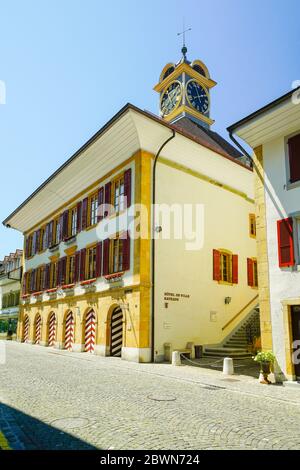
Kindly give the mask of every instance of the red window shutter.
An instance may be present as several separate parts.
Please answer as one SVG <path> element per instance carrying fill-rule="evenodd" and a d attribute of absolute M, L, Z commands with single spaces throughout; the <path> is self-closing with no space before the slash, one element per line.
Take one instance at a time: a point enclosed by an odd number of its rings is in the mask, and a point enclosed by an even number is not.
<path fill-rule="evenodd" d="M 40 240 L 41 230 L 38 230 L 36 233 L 36 252 L 37 254 L 40 250 Z"/>
<path fill-rule="evenodd" d="M 109 273 L 109 255 L 110 243 L 110 239 L 106 239 L 103 243 L 103 275 L 108 275 Z"/>
<path fill-rule="evenodd" d="M 67 239 L 68 238 L 68 234 L 69 216 L 69 211 L 67 210 L 65 211 L 64 211 L 62 219 L 62 236 L 63 240 Z"/>
<path fill-rule="evenodd" d="M 32 247 L 32 255 L 35 255 L 36 253 L 36 242 L 37 234 L 36 230 L 33 234 Z"/>
<path fill-rule="evenodd" d="M 86 250 L 85 248 L 80 251 L 80 281 L 84 281 L 86 277 Z"/>
<path fill-rule="evenodd" d="M 49 222 L 46 226 L 45 231 L 45 248 L 48 248 L 49 244 Z M 43 247 L 44 249 L 44 246 Z"/>
<path fill-rule="evenodd" d="M 25 258 L 28 258 L 29 256 L 29 249 L 28 251 L 29 245 L 29 239 L 27 236 L 25 244 Z"/>
<path fill-rule="evenodd" d="M 80 200 L 77 204 L 77 233 L 80 233 L 82 228 L 81 226 L 82 222 L 82 203 Z"/>
<path fill-rule="evenodd" d="M 124 195 L 127 199 L 127 207 L 130 207 L 131 203 L 131 169 L 129 169 L 125 171 L 124 178 Z"/>
<path fill-rule="evenodd" d="M 57 286 L 61 286 L 61 259 L 59 259 L 57 263 Z"/>
<path fill-rule="evenodd" d="M 220 253 L 219 251 L 214 249 L 213 252 L 213 280 L 219 281 L 221 279 L 220 260 Z"/>
<path fill-rule="evenodd" d="M 31 291 L 34 292 L 35 292 L 36 288 L 36 271 L 34 268 L 31 273 Z"/>
<path fill-rule="evenodd" d="M 278 243 L 279 265 L 281 267 L 286 267 L 295 265 L 294 254 L 294 250 L 293 227 L 293 220 L 290 216 L 290 218 L 279 220 L 277 223 Z"/>
<path fill-rule="evenodd" d="M 27 284 L 27 278 L 28 274 L 27 272 L 23 274 L 23 276 L 22 291 L 23 295 L 27 294 L 26 286 Z"/>
<path fill-rule="evenodd" d="M 61 285 L 65 285 L 66 283 L 66 271 L 67 261 L 67 257 L 63 257 L 61 260 L 61 274 L 60 283 Z"/>
<path fill-rule="evenodd" d="M 102 273 L 102 242 L 98 242 L 96 248 L 96 277 L 100 277 Z"/>
<path fill-rule="evenodd" d="M 238 255 L 232 255 L 232 283 L 234 284 L 238 284 Z"/>
<path fill-rule="evenodd" d="M 63 224 L 64 214 L 61 214 L 59 218 L 59 238 L 58 242 L 60 243 L 63 239 Z"/>
<path fill-rule="evenodd" d="M 247 261 L 247 270 L 248 286 L 254 286 L 254 279 L 253 264 L 253 260 L 248 258 Z"/>
<path fill-rule="evenodd" d="M 87 218 L 88 202 L 88 198 L 85 198 L 82 202 L 82 210 L 81 225 L 81 229 L 84 230 L 87 228 Z"/>
<path fill-rule="evenodd" d="M 75 253 L 75 264 L 74 275 L 74 279 L 75 283 L 79 281 L 80 265 L 80 251 L 79 251 Z"/>
<path fill-rule="evenodd" d="M 104 209 L 103 211 L 104 197 L 104 187 L 101 187 L 98 192 L 98 202 L 97 217 L 97 221 L 99 222 L 103 219 L 103 215 Z"/>
<path fill-rule="evenodd" d="M 290 169 L 290 182 L 292 183 L 300 180 L 300 134 L 299 134 L 288 140 L 289 165 Z"/>
<path fill-rule="evenodd" d="M 107 205 L 106 209 L 104 213 L 104 217 L 107 217 L 110 213 L 110 209 L 109 207 L 111 203 L 111 182 L 110 182 L 105 185 L 105 205 Z"/>
<path fill-rule="evenodd" d="M 129 270 L 130 268 L 130 239 L 129 232 L 127 232 L 127 237 L 123 239 L 123 270 Z"/>
<path fill-rule="evenodd" d="M 45 266 L 45 277 L 44 288 L 45 290 L 49 289 L 50 285 L 50 263 Z"/>

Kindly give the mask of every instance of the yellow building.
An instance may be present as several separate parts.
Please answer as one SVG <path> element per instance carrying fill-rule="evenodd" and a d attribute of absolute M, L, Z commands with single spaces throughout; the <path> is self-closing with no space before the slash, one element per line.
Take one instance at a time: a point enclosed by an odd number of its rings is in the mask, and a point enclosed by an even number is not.
<path fill-rule="evenodd" d="M 209 90 L 216 84 L 210 77 L 206 66 L 199 60 L 190 63 L 184 54 L 181 62 L 165 66 L 155 89 L 160 95 L 161 119 L 128 104 L 120 111 L 4 221 L 5 225 L 24 233 L 24 267 L 23 292 L 18 327 L 18 340 L 81 352 L 86 351 L 102 355 L 120 356 L 124 359 L 139 362 L 162 361 L 171 349 L 185 349 L 188 343 L 221 348 L 229 337 L 249 316 L 257 304 L 255 225 L 253 198 L 253 173 L 239 152 L 211 129 Z"/>

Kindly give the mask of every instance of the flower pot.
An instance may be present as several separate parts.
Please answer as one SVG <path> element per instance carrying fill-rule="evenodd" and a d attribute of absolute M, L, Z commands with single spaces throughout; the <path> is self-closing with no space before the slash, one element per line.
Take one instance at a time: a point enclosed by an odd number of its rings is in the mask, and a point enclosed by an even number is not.
<path fill-rule="evenodd" d="M 271 372 L 271 362 L 261 362 L 261 369 L 260 373 L 262 374 L 263 378 L 264 379 L 260 382 L 263 383 L 269 384 L 271 383 L 268 379 L 268 377 Z"/>

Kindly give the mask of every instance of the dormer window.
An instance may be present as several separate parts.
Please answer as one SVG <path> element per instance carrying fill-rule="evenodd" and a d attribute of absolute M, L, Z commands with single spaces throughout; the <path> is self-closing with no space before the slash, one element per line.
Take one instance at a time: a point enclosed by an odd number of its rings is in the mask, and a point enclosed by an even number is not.
<path fill-rule="evenodd" d="M 194 70 L 201 75 L 206 76 L 205 72 L 202 67 L 198 64 L 195 64 L 193 67 Z"/>
<path fill-rule="evenodd" d="M 166 71 L 163 76 L 163 77 L 162 81 L 163 80 L 169 76 L 175 69 L 173 66 L 171 67 L 169 67 Z"/>

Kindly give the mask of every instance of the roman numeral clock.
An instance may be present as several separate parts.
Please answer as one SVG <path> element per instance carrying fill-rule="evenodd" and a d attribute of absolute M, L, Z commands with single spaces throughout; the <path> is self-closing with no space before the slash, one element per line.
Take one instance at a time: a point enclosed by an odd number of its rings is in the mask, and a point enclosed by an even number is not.
<path fill-rule="evenodd" d="M 162 70 L 158 84 L 154 88 L 160 95 L 160 114 L 162 118 L 169 122 L 174 123 L 183 117 L 187 117 L 199 124 L 205 127 L 210 127 L 214 122 L 210 117 L 210 89 L 216 85 L 216 82 L 211 79 L 207 68 L 201 60 L 188 61 L 186 57 L 186 49 L 183 49 L 183 57 L 177 64 L 169 63 Z"/>

